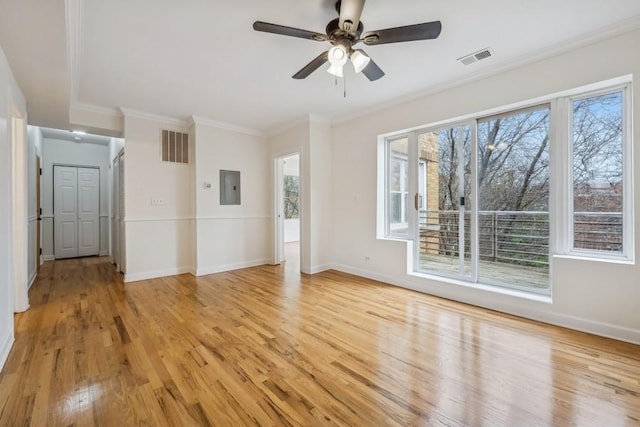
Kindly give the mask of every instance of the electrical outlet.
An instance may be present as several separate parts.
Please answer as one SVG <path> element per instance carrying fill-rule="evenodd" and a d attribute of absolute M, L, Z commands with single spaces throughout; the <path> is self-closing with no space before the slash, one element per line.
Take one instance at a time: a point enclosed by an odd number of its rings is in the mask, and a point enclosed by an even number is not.
<path fill-rule="evenodd" d="M 160 206 L 164 205 L 164 200 L 161 198 L 153 198 L 152 196 L 151 201 L 151 205 L 156 206 Z"/>

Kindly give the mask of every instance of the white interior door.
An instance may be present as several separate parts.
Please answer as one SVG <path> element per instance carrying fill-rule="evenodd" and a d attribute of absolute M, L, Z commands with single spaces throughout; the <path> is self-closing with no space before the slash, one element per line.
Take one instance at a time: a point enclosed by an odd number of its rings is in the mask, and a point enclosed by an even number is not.
<path fill-rule="evenodd" d="M 78 192 L 77 167 L 54 166 L 54 224 L 55 258 L 61 258 L 78 257 L 78 217 L 77 194 Z"/>
<path fill-rule="evenodd" d="M 78 180 L 78 256 L 90 256 L 99 254 L 99 222 L 100 218 L 99 205 L 99 169 L 91 168 L 78 168 L 77 174 Z"/>
<path fill-rule="evenodd" d="M 99 255 L 99 169 L 93 168 L 82 168 L 66 166 L 54 166 L 54 253 L 56 259 L 95 255 Z"/>

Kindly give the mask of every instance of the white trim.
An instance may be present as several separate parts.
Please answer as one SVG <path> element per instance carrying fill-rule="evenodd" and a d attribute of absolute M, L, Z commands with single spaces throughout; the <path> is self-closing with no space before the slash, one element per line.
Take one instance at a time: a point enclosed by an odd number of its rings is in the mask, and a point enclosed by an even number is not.
<path fill-rule="evenodd" d="M 1 371 L 8 358 L 11 349 L 14 342 L 14 338 L 13 331 L 9 330 L 6 336 L 0 344 L 0 371 Z"/>
<path fill-rule="evenodd" d="M 100 214 L 99 217 L 102 218 L 108 218 L 110 217 L 109 214 Z"/>
<path fill-rule="evenodd" d="M 107 250 L 103 250 L 99 252 L 98 256 L 106 256 L 110 255 L 110 252 Z"/>
<path fill-rule="evenodd" d="M 214 266 L 204 267 L 196 269 L 195 276 L 200 276 L 235 270 L 269 264 L 270 260 L 266 258 L 262 259 L 254 260 L 230 264 Z"/>
<path fill-rule="evenodd" d="M 272 219 L 272 216 L 266 215 L 245 215 L 241 216 L 232 217 L 226 216 L 210 216 L 188 217 L 163 217 L 153 218 L 149 217 L 145 218 L 144 217 L 134 218 L 126 218 L 122 221 L 129 223 L 140 222 L 168 222 L 175 221 L 173 222 L 184 221 L 211 221 L 234 220 L 268 220 Z"/>
<path fill-rule="evenodd" d="M 432 290 L 426 291 L 424 287 L 418 286 L 408 280 L 397 280 L 385 275 L 359 268 L 340 264 L 333 264 L 332 269 L 372 280 L 442 298 L 454 300 L 458 302 L 530 319 L 554 325 L 636 344 L 640 344 L 640 330 L 634 329 L 553 312 L 534 308 L 532 304 L 526 306 L 522 304 L 515 304 L 508 302 L 487 300 L 483 302 L 469 295 L 463 299 Z M 492 290 L 485 293 L 490 298 L 496 292 Z"/>
<path fill-rule="evenodd" d="M 283 125 L 278 127 L 271 130 L 266 133 L 267 137 L 271 138 L 279 135 L 287 131 L 295 128 L 301 125 L 310 123 L 308 115 L 301 118 L 295 119 Z"/>
<path fill-rule="evenodd" d="M 184 221 L 191 221 L 197 219 L 194 217 L 159 217 L 157 218 L 129 218 L 121 219 L 120 222 L 130 223 L 139 222 L 168 222 L 175 221 L 173 222 Z"/>
<path fill-rule="evenodd" d="M 188 120 L 179 119 L 177 118 L 159 115 L 138 110 L 121 107 L 120 110 L 125 117 L 129 117 L 147 120 L 162 123 L 168 124 L 187 129 L 190 127 Z"/>
<path fill-rule="evenodd" d="M 123 117 L 121 110 L 117 108 L 102 106 L 81 102 L 71 102 L 70 110 L 80 110 L 86 112 L 98 114 L 107 116 L 119 119 Z"/>
<path fill-rule="evenodd" d="M 124 282 L 127 283 L 138 281 L 171 276 L 189 273 L 193 274 L 193 267 L 178 267 L 169 269 L 153 271 L 138 273 L 133 274 L 125 273 L 124 278 Z"/>
<path fill-rule="evenodd" d="M 28 223 L 33 222 L 37 220 L 37 216 L 29 216 L 27 219 L 27 221 Z"/>
<path fill-rule="evenodd" d="M 386 102 L 380 103 L 373 107 L 366 109 L 362 109 L 355 113 L 342 116 L 331 122 L 334 126 L 389 109 L 393 107 L 433 95 L 448 90 L 456 88 L 531 64 L 605 40 L 640 28 L 640 16 L 635 16 L 625 21 L 619 22 L 592 32 L 592 36 L 580 36 L 574 39 L 543 48 L 538 51 L 518 57 L 491 68 L 473 73 L 466 77 L 462 76 L 452 81 L 434 85 L 424 90 Z"/>
<path fill-rule="evenodd" d="M 199 216 L 195 218 L 198 221 L 208 221 L 231 220 L 270 220 L 274 217 L 267 215 L 249 215 L 245 216 L 238 216 L 234 217 L 220 216 Z"/>
<path fill-rule="evenodd" d="M 44 255 L 42 256 L 43 262 L 49 261 L 53 261 L 55 260 L 55 256 L 53 255 Z"/>
<path fill-rule="evenodd" d="M 52 214 L 44 214 L 42 216 L 41 214 L 41 218 L 44 220 L 45 219 L 53 219 L 54 217 L 54 215 Z"/>
<path fill-rule="evenodd" d="M 35 281 L 37 277 L 37 267 L 31 274 L 29 278 L 28 285 L 28 289 L 32 289 L 31 288 Z"/>
<path fill-rule="evenodd" d="M 332 264 L 324 264 L 322 265 L 312 266 L 308 269 L 306 268 L 302 268 L 301 271 L 303 273 L 312 275 L 333 269 L 333 268 Z"/>
<path fill-rule="evenodd" d="M 191 116 L 191 120 L 192 120 L 194 124 L 218 128 L 248 135 L 260 137 L 264 138 L 268 137 L 267 133 L 262 131 L 233 124 L 218 121 L 202 117 L 196 116 Z"/>

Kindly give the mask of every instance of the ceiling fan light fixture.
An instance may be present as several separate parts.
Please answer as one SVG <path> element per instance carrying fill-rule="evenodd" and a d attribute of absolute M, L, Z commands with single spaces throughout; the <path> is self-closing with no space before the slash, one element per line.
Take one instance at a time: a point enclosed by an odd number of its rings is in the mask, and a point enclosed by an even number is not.
<path fill-rule="evenodd" d="M 353 65 L 356 73 L 360 73 L 369 63 L 371 59 L 365 54 L 358 50 L 356 50 L 351 54 L 350 58 Z"/>
<path fill-rule="evenodd" d="M 337 65 L 331 64 L 328 70 L 327 71 L 328 73 L 333 75 L 336 77 L 342 78 L 344 76 L 343 71 L 343 66 L 341 65 Z"/>
<path fill-rule="evenodd" d="M 348 57 L 346 49 L 341 45 L 336 45 L 329 50 L 328 55 L 328 59 L 332 66 L 337 66 L 342 67 L 347 61 Z"/>

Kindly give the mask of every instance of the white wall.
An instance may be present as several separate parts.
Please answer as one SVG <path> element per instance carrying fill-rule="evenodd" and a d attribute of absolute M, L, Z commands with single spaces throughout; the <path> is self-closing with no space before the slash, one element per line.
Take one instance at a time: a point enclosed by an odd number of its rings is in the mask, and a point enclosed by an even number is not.
<path fill-rule="evenodd" d="M 0 370 L 4 364 L 14 339 L 14 325 L 13 321 L 14 303 L 12 284 L 11 267 L 13 262 L 11 226 L 11 188 L 12 184 L 11 171 L 11 109 L 13 104 L 17 105 L 26 112 L 26 102 L 14 78 L 4 53 L 0 47 Z"/>
<path fill-rule="evenodd" d="M 331 130 L 327 122 L 313 118 L 310 123 L 310 151 L 309 162 L 310 174 L 309 188 L 311 217 L 310 224 L 311 274 L 329 269 L 332 260 L 331 247 L 332 225 L 333 220 L 332 215 L 332 188 L 333 176 Z"/>
<path fill-rule="evenodd" d="M 334 266 L 338 269 L 448 298 L 640 343 L 640 266 L 598 262 L 555 257 L 552 262 L 553 303 L 546 303 L 435 280 L 422 279 L 407 274 L 407 244 L 403 242 L 376 240 L 376 195 L 377 135 L 397 130 L 436 122 L 490 109 L 629 74 L 640 77 L 640 56 L 637 49 L 640 38 L 640 31 L 636 31 L 483 79 L 427 96 L 339 124 L 333 128 L 333 230 L 332 249 Z M 637 255 L 640 238 L 640 184 L 634 188 L 635 206 L 635 246 Z M 635 108 L 633 115 L 634 141 L 640 141 L 640 108 Z M 640 150 L 635 149 L 633 162 L 637 176 L 640 170 Z M 640 104 L 640 91 L 636 83 L 633 90 L 633 100 L 636 107 Z"/>
<path fill-rule="evenodd" d="M 78 142 L 65 141 L 56 139 L 44 138 L 42 142 L 43 155 L 42 196 L 42 235 L 43 257 L 46 261 L 54 258 L 53 200 L 53 166 L 57 164 L 61 165 L 99 167 L 100 171 L 100 255 L 107 255 L 109 251 L 109 241 L 108 237 L 109 223 L 109 172 L 109 147 L 106 145 Z"/>
<path fill-rule="evenodd" d="M 43 140 L 40 128 L 32 126 L 28 126 L 27 143 L 28 150 L 27 155 L 27 176 L 28 208 L 27 212 L 28 230 L 28 264 L 29 286 L 35 281 L 39 259 L 37 243 L 37 220 L 38 216 L 37 207 L 37 182 L 40 178 L 36 166 L 36 157 L 39 156 L 41 160 L 41 168 L 42 166 L 42 144 Z"/>
<path fill-rule="evenodd" d="M 270 137 L 269 142 L 272 161 L 271 176 L 275 175 L 273 166 L 275 158 L 298 152 L 300 156 L 300 263 L 302 272 L 312 274 L 331 268 L 331 247 L 330 243 L 332 226 L 332 199 L 331 195 L 332 175 L 332 157 L 331 132 L 329 123 L 312 115 L 305 121 Z M 272 201 L 275 200 L 275 181 L 272 177 Z"/>
<path fill-rule="evenodd" d="M 196 121 L 195 129 L 196 153 L 196 180 L 195 184 L 197 201 L 197 275 L 269 263 L 271 255 L 271 232 L 269 158 L 269 148 L 265 138 L 257 136 L 219 128 Z M 220 205 L 220 183 L 219 174 L 221 169 L 226 170 L 240 171 L 241 189 L 241 205 Z M 205 183 L 211 184 L 211 188 L 205 188 Z"/>
<path fill-rule="evenodd" d="M 160 148 L 160 129 L 188 132 L 188 126 L 168 119 L 146 117 L 133 113 L 125 112 L 124 137 L 126 142 L 125 165 L 125 202 L 126 266 L 125 281 L 127 282 L 194 271 L 192 228 L 195 214 L 195 203 L 192 189 L 193 183 L 192 174 L 193 162 L 186 164 L 162 162 Z M 164 205 L 151 205 L 151 198 L 163 199 Z"/>

